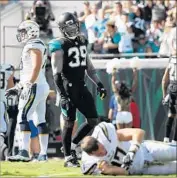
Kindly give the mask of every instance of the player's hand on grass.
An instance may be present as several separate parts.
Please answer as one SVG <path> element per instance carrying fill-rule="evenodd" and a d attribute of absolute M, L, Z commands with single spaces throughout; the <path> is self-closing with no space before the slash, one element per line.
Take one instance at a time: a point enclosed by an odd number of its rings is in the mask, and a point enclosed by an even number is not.
<path fill-rule="evenodd" d="M 97 92 L 101 99 L 102 100 L 106 97 L 107 93 L 107 92 L 102 83 L 101 82 L 97 84 Z"/>

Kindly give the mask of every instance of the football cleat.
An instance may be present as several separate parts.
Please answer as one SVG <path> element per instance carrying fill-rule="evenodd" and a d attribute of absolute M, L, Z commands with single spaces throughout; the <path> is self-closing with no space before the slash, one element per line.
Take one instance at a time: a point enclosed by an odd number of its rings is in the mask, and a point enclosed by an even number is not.
<path fill-rule="evenodd" d="M 30 158 L 27 150 L 20 150 L 18 154 L 17 155 L 8 157 L 8 161 L 15 162 L 21 162 L 19 161 L 25 162 L 29 162 L 31 159 Z"/>
<path fill-rule="evenodd" d="M 72 154 L 69 159 L 65 161 L 64 166 L 65 167 L 80 167 L 80 165 L 77 159 L 77 157 L 73 157 Z"/>
<path fill-rule="evenodd" d="M 48 160 L 48 159 L 47 155 L 39 155 L 38 157 L 38 161 L 43 162 L 49 161 Z"/>

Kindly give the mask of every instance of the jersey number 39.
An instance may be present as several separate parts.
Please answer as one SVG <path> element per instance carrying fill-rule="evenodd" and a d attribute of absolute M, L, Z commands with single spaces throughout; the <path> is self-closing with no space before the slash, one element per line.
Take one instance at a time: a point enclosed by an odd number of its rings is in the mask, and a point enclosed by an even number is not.
<path fill-rule="evenodd" d="M 86 46 L 81 46 L 78 48 L 79 47 L 75 47 L 69 48 L 68 53 L 68 55 L 69 59 L 72 55 L 74 59 L 74 61 L 71 61 L 69 64 L 69 66 L 73 68 L 76 67 L 82 66 L 86 66 L 86 57 L 87 53 Z"/>

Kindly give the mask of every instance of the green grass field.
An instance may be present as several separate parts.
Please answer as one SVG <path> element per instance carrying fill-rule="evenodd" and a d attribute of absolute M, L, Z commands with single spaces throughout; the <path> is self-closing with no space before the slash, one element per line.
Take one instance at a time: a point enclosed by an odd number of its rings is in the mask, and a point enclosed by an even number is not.
<path fill-rule="evenodd" d="M 94 177 L 92 176 L 83 176 L 81 173 L 80 168 L 64 168 L 63 165 L 63 160 L 50 160 L 47 162 L 35 162 L 37 163 L 31 162 L 27 163 L 19 162 L 1 162 L 1 166 L 0 167 L 1 171 L 1 175 L 0 177 L 43 177 L 78 177 L 76 178 L 83 177 Z M 130 176 L 135 178 L 140 177 L 147 177 L 156 178 L 154 177 L 164 178 L 169 177 L 167 178 L 173 177 L 177 177 L 174 175 L 171 175 L 167 176 Z M 121 177 L 127 177 L 125 176 L 118 176 Z M 98 176 L 101 177 L 106 177 L 104 176 Z"/>

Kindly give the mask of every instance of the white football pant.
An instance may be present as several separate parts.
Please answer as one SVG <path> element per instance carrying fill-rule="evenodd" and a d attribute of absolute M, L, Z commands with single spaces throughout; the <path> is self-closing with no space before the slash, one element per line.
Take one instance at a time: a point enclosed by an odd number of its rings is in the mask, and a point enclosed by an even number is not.
<path fill-rule="evenodd" d="M 7 125 L 6 121 L 7 117 L 6 119 L 7 116 L 5 103 L 1 101 L 0 102 L 0 133 L 5 133 L 7 130 Z"/>
<path fill-rule="evenodd" d="M 35 125 L 39 125 L 40 123 L 44 123 L 46 122 L 45 118 L 46 110 L 46 100 L 48 96 L 49 92 L 49 88 L 48 84 L 40 84 L 42 85 L 37 85 L 37 87 L 33 89 L 33 90 L 27 100 L 22 100 L 20 97 L 19 104 L 19 109 L 18 118 L 17 116 L 18 123 L 23 122 L 21 121 L 25 118 L 28 120 L 26 121 L 33 120 L 35 124 Z"/>

